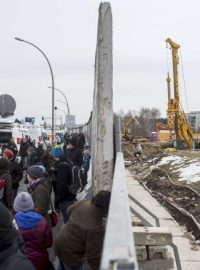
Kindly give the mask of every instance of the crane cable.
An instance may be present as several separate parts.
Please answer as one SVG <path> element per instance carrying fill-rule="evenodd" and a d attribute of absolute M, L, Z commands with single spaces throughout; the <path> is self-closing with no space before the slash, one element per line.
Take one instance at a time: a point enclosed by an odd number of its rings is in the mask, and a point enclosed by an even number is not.
<path fill-rule="evenodd" d="M 187 95 L 186 86 L 184 73 L 183 64 L 181 50 L 180 48 L 180 52 L 181 66 L 182 73 L 183 85 L 185 95 L 186 101 L 187 112 L 189 112 L 188 105 Z"/>

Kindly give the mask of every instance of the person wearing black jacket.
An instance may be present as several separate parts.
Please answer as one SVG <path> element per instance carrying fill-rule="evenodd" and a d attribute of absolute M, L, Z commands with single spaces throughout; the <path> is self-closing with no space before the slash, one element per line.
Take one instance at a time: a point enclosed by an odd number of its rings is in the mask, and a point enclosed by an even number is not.
<path fill-rule="evenodd" d="M 19 187 L 19 183 L 22 178 L 23 178 L 23 174 L 22 169 L 15 159 L 14 153 L 10 150 L 9 149 L 5 149 L 3 153 L 3 157 L 7 158 L 9 161 L 9 165 L 8 169 L 12 178 L 12 185 L 13 201 L 17 195 L 17 192 Z"/>
<path fill-rule="evenodd" d="M 20 237 L 18 233 L 12 224 L 12 221 L 11 214 L 5 206 L 1 203 L 0 204 L 0 257 L 0 269 L 5 270 L 13 270 L 17 269 L 24 270 L 35 270 L 34 266 L 32 264 L 22 252 L 20 240 Z"/>
<path fill-rule="evenodd" d="M 38 158 L 36 150 L 34 147 L 29 147 L 27 150 L 28 158 L 27 156 L 27 161 L 25 167 L 26 168 L 27 168 L 36 164 L 37 164 L 38 160 Z"/>
<path fill-rule="evenodd" d="M 75 165 L 81 167 L 83 163 L 83 154 L 81 150 L 77 146 L 77 141 L 75 137 L 72 137 L 69 141 L 69 143 L 66 149 L 65 150 L 65 155 L 66 159 L 70 160 Z"/>
<path fill-rule="evenodd" d="M 6 148 L 10 150 L 14 153 L 14 157 L 15 159 L 18 153 L 18 149 L 16 144 L 15 143 L 14 138 L 11 138 L 10 142 L 8 143 Z"/>
<path fill-rule="evenodd" d="M 41 162 L 42 157 L 44 153 L 43 144 L 42 143 L 38 143 L 38 145 L 37 150 L 36 148 L 38 162 Z"/>
<path fill-rule="evenodd" d="M 70 167 L 66 164 L 66 160 L 65 158 L 61 158 L 57 166 L 57 181 L 55 199 L 55 204 L 58 205 L 63 217 L 63 222 L 66 223 L 68 219 L 67 212 L 68 207 L 73 204 L 76 199 L 76 195 L 69 192 L 68 189 L 68 185 L 70 185 L 72 180 L 72 173 Z"/>
<path fill-rule="evenodd" d="M 20 145 L 19 153 L 20 157 L 21 157 L 20 162 L 23 168 L 25 167 L 27 161 L 27 157 L 28 155 L 27 151 L 29 147 L 29 144 L 26 138 L 23 138 Z"/>

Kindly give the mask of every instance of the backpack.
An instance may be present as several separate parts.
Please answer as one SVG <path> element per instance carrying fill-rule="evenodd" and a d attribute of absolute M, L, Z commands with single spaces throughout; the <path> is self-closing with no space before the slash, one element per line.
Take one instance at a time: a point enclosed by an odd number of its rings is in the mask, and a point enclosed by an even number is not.
<path fill-rule="evenodd" d="M 2 179 L 9 174 L 7 174 L 7 172 L 5 175 L 4 173 L 0 179 L 0 200 L 4 199 L 3 198 L 5 186 L 6 181 L 4 180 L 6 179 Z"/>
<path fill-rule="evenodd" d="M 77 193 L 82 192 L 85 187 L 87 183 L 87 176 L 84 171 L 84 169 L 79 167 L 75 165 L 70 161 L 69 160 L 66 162 L 62 162 L 62 164 L 64 164 L 68 166 L 68 168 L 70 168 L 72 179 L 71 177 L 71 182 L 67 187 L 68 192 L 69 192 L 76 195 Z"/>

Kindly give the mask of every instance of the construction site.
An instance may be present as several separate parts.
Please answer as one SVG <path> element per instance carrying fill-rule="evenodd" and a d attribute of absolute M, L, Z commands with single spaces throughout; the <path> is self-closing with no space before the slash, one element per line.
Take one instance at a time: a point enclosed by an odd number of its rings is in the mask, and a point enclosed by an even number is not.
<path fill-rule="evenodd" d="M 190 115 L 185 113 L 182 107 L 180 98 L 178 69 L 179 59 L 178 50 L 181 47 L 169 38 L 165 40 L 170 46 L 172 54 L 172 68 L 173 72 L 172 79 L 169 73 L 167 75 L 167 88 L 168 98 L 166 118 L 161 122 L 156 120 L 148 119 L 152 124 L 151 136 L 137 136 L 137 128 L 143 126 L 137 116 L 133 117 L 130 116 L 122 119 L 122 151 L 124 155 L 126 172 L 128 193 L 132 224 L 135 237 L 136 252 L 139 266 L 139 269 L 199 269 L 200 265 L 199 257 L 200 247 L 200 159 L 199 134 L 192 126 Z M 172 235 L 172 239 L 167 242 L 167 235 L 164 228 L 168 228 Z M 147 235 L 146 240 L 142 242 L 139 242 L 146 231 Z M 154 239 L 154 243 L 148 243 L 147 237 Z M 169 255 L 169 245 L 173 249 Z M 171 81 L 173 86 L 173 96 L 171 89 Z M 164 243 L 160 238 L 165 237 Z M 137 234 L 141 235 L 138 241 Z M 136 150 L 139 144 L 140 150 Z"/>

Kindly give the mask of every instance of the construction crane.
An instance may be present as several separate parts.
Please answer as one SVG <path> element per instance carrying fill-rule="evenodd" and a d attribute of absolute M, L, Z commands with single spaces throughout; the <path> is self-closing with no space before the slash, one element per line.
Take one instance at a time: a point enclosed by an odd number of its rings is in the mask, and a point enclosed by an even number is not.
<path fill-rule="evenodd" d="M 181 47 L 169 38 L 167 38 L 165 43 L 169 43 L 171 47 L 172 53 L 173 75 L 174 94 L 174 98 L 171 97 L 171 87 L 170 85 L 171 79 L 168 72 L 167 80 L 168 96 L 168 101 L 167 120 L 167 124 L 170 130 L 175 129 L 176 139 L 176 143 L 184 142 L 186 143 L 188 148 L 192 149 L 194 140 L 193 132 L 190 127 L 188 120 L 182 108 L 181 108 L 179 92 L 178 70 L 179 59 L 178 56 L 178 49 Z"/>

